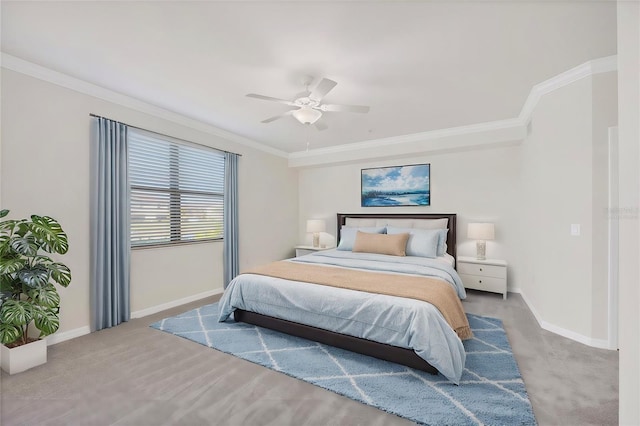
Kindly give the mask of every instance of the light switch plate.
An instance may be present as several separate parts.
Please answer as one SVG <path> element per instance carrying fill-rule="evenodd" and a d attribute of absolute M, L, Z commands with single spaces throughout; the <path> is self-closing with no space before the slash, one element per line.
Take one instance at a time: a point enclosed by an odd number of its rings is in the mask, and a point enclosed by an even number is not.
<path fill-rule="evenodd" d="M 571 224 L 571 236 L 580 236 L 581 232 L 580 228 L 580 224 Z"/>

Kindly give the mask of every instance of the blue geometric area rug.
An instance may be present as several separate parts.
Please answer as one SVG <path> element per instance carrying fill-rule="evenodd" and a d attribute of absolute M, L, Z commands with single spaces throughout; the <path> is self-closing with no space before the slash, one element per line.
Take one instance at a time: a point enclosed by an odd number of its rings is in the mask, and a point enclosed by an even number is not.
<path fill-rule="evenodd" d="M 214 303 L 155 323 L 151 327 L 176 335 L 286 374 L 420 424 L 435 425 L 535 425 L 536 423 L 524 385 L 500 319 L 467 314 L 475 337 L 464 342 L 467 358 L 460 385 L 456 386 L 440 375 L 434 375 L 400 365 L 247 324 L 229 321 L 218 323 L 218 304 Z"/>

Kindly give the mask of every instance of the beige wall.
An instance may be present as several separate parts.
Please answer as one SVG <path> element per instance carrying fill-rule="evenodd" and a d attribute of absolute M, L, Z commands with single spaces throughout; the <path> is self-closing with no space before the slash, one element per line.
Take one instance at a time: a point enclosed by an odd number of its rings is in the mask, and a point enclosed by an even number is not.
<path fill-rule="evenodd" d="M 620 240 L 619 245 L 620 257 L 619 280 L 619 346 L 620 350 L 619 377 L 619 420 L 621 425 L 640 425 L 640 248 L 640 107 L 640 3 L 636 1 L 618 1 L 618 20 L 619 114 L 619 204 L 626 212 L 620 216 Z"/>
<path fill-rule="evenodd" d="M 542 98 L 532 116 L 530 133 L 523 146 L 523 193 L 527 194 L 522 211 L 525 248 L 527 261 L 523 292 L 528 302 L 537 312 L 538 318 L 563 328 L 584 335 L 589 335 L 591 296 L 590 287 L 591 273 L 589 266 L 591 258 L 591 173 L 592 159 L 591 136 L 591 78 L 586 78 L 547 95 Z M 569 230 L 572 223 L 581 225 L 581 237 L 570 236 Z"/>
<path fill-rule="evenodd" d="M 471 221 L 490 221 L 496 223 L 496 240 L 487 242 L 487 256 L 505 259 L 509 262 L 509 288 L 518 288 L 518 264 L 521 257 L 519 253 L 518 206 L 520 202 L 519 179 L 520 147 L 508 146 L 454 153 L 446 153 L 416 156 L 373 162 L 360 162 L 343 165 L 301 169 L 299 188 L 300 211 L 299 236 L 301 242 L 309 239 L 303 229 L 307 218 L 325 218 L 327 222 L 327 233 L 336 236 L 336 213 L 376 212 L 397 213 L 429 212 L 438 213 L 458 213 L 458 255 L 475 255 L 475 242 L 466 238 L 466 224 Z M 360 172 L 362 168 L 378 167 L 422 163 L 431 163 L 431 207 L 366 208 L 360 207 Z"/>
<path fill-rule="evenodd" d="M 432 206 L 424 208 L 401 208 L 402 212 L 458 212 L 459 255 L 473 255 L 475 247 L 465 236 L 468 221 L 484 220 L 496 222 L 496 241 L 488 243 L 488 255 L 509 261 L 509 288 L 523 291 L 531 304 L 544 321 L 592 340 L 606 339 L 606 263 L 604 218 L 600 217 L 607 190 L 600 178 L 606 175 L 606 157 L 602 157 L 606 128 L 615 124 L 615 75 L 607 74 L 583 79 L 543 96 L 536 108 L 527 138 L 523 144 L 416 156 L 393 156 L 394 160 L 364 161 L 324 167 L 289 169 L 286 160 L 200 131 L 10 71 L 2 70 L 2 132 L 0 190 L 3 208 L 11 208 L 13 217 L 41 213 L 58 218 L 70 236 L 71 250 L 63 259 L 73 270 L 73 284 L 62 292 L 62 331 L 89 326 L 89 112 L 99 114 L 158 132 L 244 154 L 240 161 L 240 240 L 241 268 L 292 255 L 292 245 L 309 240 L 303 228 L 307 218 L 327 218 L 327 231 L 335 236 L 335 213 L 389 211 L 360 208 L 360 172 L 362 168 L 404 164 L 431 163 Z M 132 257 L 132 311 L 141 311 L 222 286 L 221 242 L 164 249 L 136 250 Z M 638 316 L 638 215 L 621 229 L 621 330 L 621 371 L 624 364 L 632 374 L 621 377 L 621 405 L 638 401 L 638 328 L 624 325 Z M 620 136 L 621 205 L 638 206 L 638 159 L 637 98 L 631 95 L 637 88 L 637 67 L 621 65 Z M 570 237 L 569 224 L 581 223 L 582 236 Z M 637 50 L 639 43 L 630 36 L 628 42 Z M 638 413 L 626 407 L 628 420 Z M 637 35 L 637 27 L 627 32 Z"/>
<path fill-rule="evenodd" d="M 71 269 L 73 278 L 71 285 L 62 291 L 61 332 L 87 327 L 90 323 L 89 240 L 89 158 L 90 112 L 147 129 L 202 144 L 243 154 L 239 161 L 240 254 L 241 268 L 290 255 L 297 238 L 297 171 L 288 168 L 286 159 L 269 154 L 181 125 L 5 69 L 2 74 L 2 160 L 0 189 L 2 196 L 2 208 L 10 208 L 12 218 L 36 213 L 49 215 L 58 219 L 69 236 L 70 250 L 63 260 Z M 217 289 L 222 287 L 222 242 L 213 242 L 180 247 L 134 250 L 132 254 L 131 293 L 132 311 L 141 311 Z"/>
<path fill-rule="evenodd" d="M 608 192 L 607 187 L 608 163 L 607 154 L 607 128 L 616 125 L 616 73 L 606 73 L 582 79 L 545 95 L 538 104 L 532 116 L 529 134 L 523 145 L 522 164 L 524 202 L 522 212 L 526 261 L 522 291 L 525 298 L 540 320 L 545 322 L 553 330 L 578 338 L 586 337 L 585 343 L 605 346 L 608 338 L 607 275 L 607 214 Z M 581 236 L 571 236 L 571 224 L 580 224 Z"/>
<path fill-rule="evenodd" d="M 475 243 L 466 238 L 466 224 L 471 221 L 487 220 L 496 223 L 496 240 L 488 242 L 488 256 L 507 260 L 509 289 L 522 292 L 544 327 L 595 346 L 606 346 L 608 337 L 607 274 L 607 166 L 607 129 L 617 122 L 616 73 L 610 72 L 581 79 L 542 96 L 534 111 L 526 140 L 503 147 L 469 148 L 455 152 L 399 156 L 392 146 L 387 148 L 387 156 L 393 160 L 350 162 L 346 164 L 301 168 L 299 184 L 299 241 L 309 243 L 304 227 L 307 218 L 323 218 L 327 220 L 327 233 L 336 235 L 336 212 L 391 212 L 389 208 L 360 208 L 360 172 L 361 168 L 423 163 L 431 163 L 431 206 L 394 208 L 393 212 L 452 212 L 458 214 L 458 254 L 475 255 Z M 570 224 L 581 224 L 581 236 L 575 237 L 570 235 Z"/>

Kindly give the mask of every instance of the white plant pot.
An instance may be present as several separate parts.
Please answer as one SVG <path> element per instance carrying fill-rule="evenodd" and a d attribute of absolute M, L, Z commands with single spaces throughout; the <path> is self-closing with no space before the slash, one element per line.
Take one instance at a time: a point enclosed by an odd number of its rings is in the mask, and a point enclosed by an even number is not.
<path fill-rule="evenodd" d="M 40 340 L 12 348 L 0 345 L 1 357 L 1 369 L 9 374 L 16 374 L 47 362 L 47 343 L 45 339 Z"/>

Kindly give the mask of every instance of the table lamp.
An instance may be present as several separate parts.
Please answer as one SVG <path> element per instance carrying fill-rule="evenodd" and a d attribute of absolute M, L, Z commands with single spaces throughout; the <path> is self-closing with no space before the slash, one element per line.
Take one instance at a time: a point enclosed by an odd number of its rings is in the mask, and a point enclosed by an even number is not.
<path fill-rule="evenodd" d="M 476 258 L 479 260 L 486 260 L 486 240 L 493 240 L 495 237 L 495 231 L 493 223 L 468 223 L 468 229 L 467 234 L 468 238 L 476 240 L 476 244 L 477 254 Z"/>
<path fill-rule="evenodd" d="M 313 233 L 313 247 L 319 247 L 320 232 L 324 232 L 326 228 L 325 220 L 313 219 L 311 220 L 307 220 L 306 229 L 307 233 Z"/>

